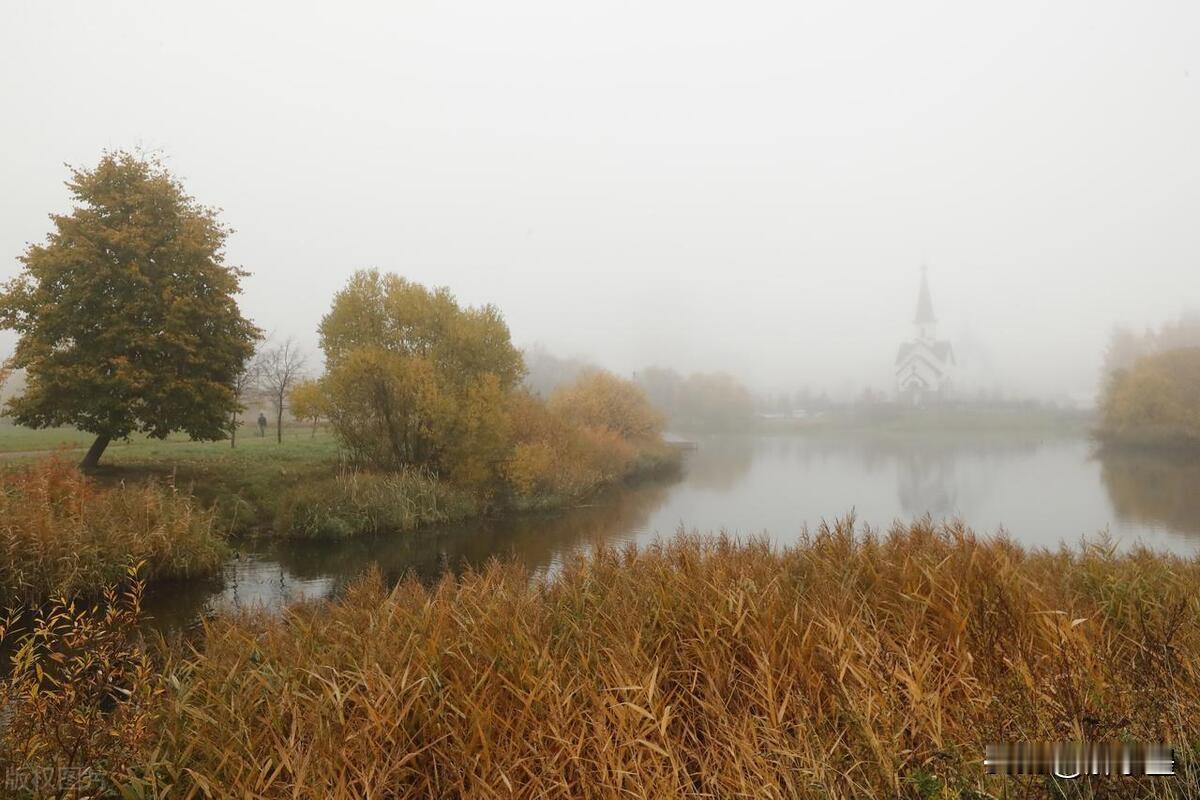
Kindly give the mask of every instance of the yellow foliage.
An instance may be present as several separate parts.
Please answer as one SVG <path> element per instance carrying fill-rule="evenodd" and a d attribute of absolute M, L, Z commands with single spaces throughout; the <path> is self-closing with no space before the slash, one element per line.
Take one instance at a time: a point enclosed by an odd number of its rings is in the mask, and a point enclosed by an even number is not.
<path fill-rule="evenodd" d="M 288 394 L 288 406 L 295 419 L 311 422 L 315 428 L 320 419 L 328 416 L 327 401 L 319 381 L 309 379 L 297 383 Z"/>
<path fill-rule="evenodd" d="M 596 373 L 557 393 L 548 405 L 525 393 L 517 394 L 510 405 L 513 429 L 516 440 L 512 454 L 505 466 L 505 476 L 518 495 L 543 498 L 580 496 L 627 475 L 643 450 L 658 442 L 647 433 L 657 421 L 655 413 L 637 395 L 626 391 L 631 385 L 605 373 Z M 633 439 L 622 434 L 621 428 L 643 432 Z"/>
<path fill-rule="evenodd" d="M 331 425 L 355 460 L 389 469 L 417 466 L 489 495 L 512 446 L 506 399 L 523 372 L 520 354 L 511 344 L 507 327 L 494 307 L 462 308 L 445 288 L 431 291 L 394 275 L 368 271 L 357 273 L 335 299 L 333 308 L 321 323 L 321 337 L 329 372 L 323 382 Z"/>
<path fill-rule="evenodd" d="M 594 371 L 586 374 L 574 382 L 557 390 L 550 398 L 549 405 L 552 411 L 579 427 L 609 430 L 626 440 L 645 440 L 659 437 L 664 424 L 662 416 L 652 407 L 644 392 L 635 384 L 604 371 Z"/>
<path fill-rule="evenodd" d="M 1134 438 L 1142 440 L 1185 442 L 1200 442 L 1200 347 L 1186 347 L 1138 358 L 1129 369 L 1119 369 L 1109 378 L 1102 404 L 1104 430 L 1115 438 Z"/>
<path fill-rule="evenodd" d="M 321 385 L 331 425 L 354 460 L 390 470 L 416 466 L 471 489 L 485 501 L 501 492 L 505 480 L 523 503 L 548 503 L 585 494 L 598 486 L 628 475 L 650 449 L 661 448 L 662 419 L 635 384 L 603 372 L 591 372 L 557 392 L 547 404 L 515 388 L 525 368 L 499 313 L 491 307 L 461 308 L 445 289 L 431 291 L 396 276 L 371 271 L 356 273 L 320 325 L 328 372 Z M 671 461 L 657 452 L 640 463 L 656 464 Z M 292 401 L 305 408 L 303 392 Z"/>

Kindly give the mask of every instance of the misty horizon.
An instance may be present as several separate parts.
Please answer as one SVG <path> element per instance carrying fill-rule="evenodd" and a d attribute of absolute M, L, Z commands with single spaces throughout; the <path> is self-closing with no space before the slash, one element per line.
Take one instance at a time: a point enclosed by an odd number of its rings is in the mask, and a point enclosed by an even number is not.
<path fill-rule="evenodd" d="M 690 372 L 726 370 L 760 393 L 808 388 L 850 398 L 865 388 L 890 392 L 896 347 L 910 335 L 922 265 L 927 268 L 939 329 L 978 386 L 1018 396 L 1090 398 L 1112 326 L 1155 327 L 1200 305 L 1200 190 L 1200 105 L 1191 61 L 1200 37 L 1200 9 L 1182 6 L 1129 11 L 1119 4 L 1019 5 L 982 11 L 945 3 L 851 9 L 766 4 L 736 13 L 712 4 L 520 4 L 357 8 L 356 13 L 218 3 L 202 16 L 144 3 L 113 11 L 80 3 L 12 5 L 0 36 L 1 96 L 9 112 L 0 214 L 0 281 L 19 273 L 18 255 L 50 231 L 47 215 L 69 210 L 65 163 L 89 168 L 107 148 L 158 150 L 188 191 L 232 226 L 227 262 L 250 270 L 239 302 L 255 323 L 318 354 L 316 324 L 353 271 L 372 266 L 501 310 L 517 344 L 586 359 L 625 375 L 653 364 Z M 2 332 L 0 356 L 11 352 L 16 336 Z"/>

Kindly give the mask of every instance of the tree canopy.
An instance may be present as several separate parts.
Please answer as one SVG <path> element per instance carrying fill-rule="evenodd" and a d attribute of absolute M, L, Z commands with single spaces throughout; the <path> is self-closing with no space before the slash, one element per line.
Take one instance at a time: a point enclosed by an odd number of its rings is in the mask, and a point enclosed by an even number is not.
<path fill-rule="evenodd" d="M 551 397 L 548 404 L 551 411 L 576 426 L 608 431 L 623 439 L 633 441 L 657 439 L 661 434 L 664 422 L 662 415 L 652 406 L 643 390 L 635 384 L 604 371 L 594 371 L 585 374 L 573 383 L 559 388 Z"/>
<path fill-rule="evenodd" d="M 1102 401 L 1103 429 L 1110 437 L 1147 443 L 1200 444 L 1200 347 L 1182 347 L 1138 358 L 1128 369 L 1118 369 L 1109 377 Z"/>
<path fill-rule="evenodd" d="M 419 466 L 466 483 L 483 484 L 495 478 L 509 446 L 506 398 L 523 374 L 521 355 L 511 343 L 508 328 L 495 307 L 461 308 L 447 289 L 430 290 L 397 276 L 373 271 L 358 271 L 335 297 L 331 310 L 321 321 L 320 334 L 328 371 L 323 382 L 330 424 L 353 456 L 380 467 Z"/>
<path fill-rule="evenodd" d="M 110 440 L 141 432 L 158 439 L 180 430 L 197 439 L 223 439 L 230 414 L 237 406 L 233 385 L 261 333 L 242 316 L 235 299 L 243 272 L 224 263 L 224 243 L 230 231 L 218 221 L 215 210 L 198 204 L 160 162 L 123 152 L 106 153 L 94 169 L 74 169 L 67 184 L 76 203 L 71 213 L 52 215 L 53 229 L 43 244 L 31 245 L 21 259 L 24 271 L 0 289 L 0 325 L 20 334 L 11 366 L 27 370 L 24 392 L 8 401 L 6 411 L 17 423 L 32 427 L 71 425 L 98 436 L 83 463 L 93 467 Z"/>

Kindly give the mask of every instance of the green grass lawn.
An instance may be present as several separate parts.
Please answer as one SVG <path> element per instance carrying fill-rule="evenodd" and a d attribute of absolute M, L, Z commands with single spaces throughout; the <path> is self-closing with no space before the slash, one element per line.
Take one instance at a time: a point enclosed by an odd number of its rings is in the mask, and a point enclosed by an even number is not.
<path fill-rule="evenodd" d="M 5 420 L 0 420 L 0 454 L 4 453 L 61 449 L 71 449 L 86 448 L 96 438 L 90 434 L 70 428 L 41 429 L 37 430 L 16 426 Z"/>
<path fill-rule="evenodd" d="M 263 439 L 247 428 L 239 435 L 236 448 L 231 448 L 229 441 L 197 442 L 179 434 L 160 441 L 136 435 L 128 442 L 113 442 L 103 456 L 94 477 L 105 483 L 134 482 L 150 479 L 173 482 L 178 488 L 191 492 L 204 503 L 215 505 L 223 521 L 237 534 L 266 531 L 273 524 L 280 497 L 293 486 L 309 480 L 324 479 L 335 475 L 340 461 L 335 438 L 325 430 L 313 435 L 310 427 L 285 425 L 283 443 L 277 442 L 272 431 Z M 58 451 L 72 461 L 82 456 L 81 450 L 91 443 L 93 436 L 72 429 L 32 430 L 5 424 L 0 426 L 0 454 L 11 454 L 3 460 L 14 465 Z"/>
<path fill-rule="evenodd" d="M 119 454 L 123 457 L 166 456 L 208 457 L 225 455 L 230 450 L 240 451 L 269 446 L 279 447 L 272 429 L 266 437 L 258 437 L 251 426 L 246 426 L 239 432 L 236 448 L 231 448 L 228 440 L 216 442 L 195 442 L 183 434 L 173 434 L 164 440 L 152 439 L 140 434 L 133 434 L 128 441 L 115 440 L 108 447 L 103 460 L 108 461 Z M 0 453 L 40 453 L 44 451 L 86 449 L 95 439 L 95 435 L 69 427 L 34 429 L 14 425 L 8 420 L 0 419 Z M 285 425 L 283 446 L 294 454 L 299 451 L 329 453 L 334 447 L 328 431 L 320 430 L 313 436 L 311 428 L 305 425 Z"/>

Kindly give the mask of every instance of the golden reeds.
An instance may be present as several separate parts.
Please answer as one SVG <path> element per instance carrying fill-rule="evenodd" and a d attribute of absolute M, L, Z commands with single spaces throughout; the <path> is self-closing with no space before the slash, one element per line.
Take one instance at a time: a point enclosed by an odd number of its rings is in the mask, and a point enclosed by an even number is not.
<path fill-rule="evenodd" d="M 209 574 L 218 569 L 227 554 L 224 542 L 215 525 L 213 512 L 200 508 L 191 497 L 169 485 L 151 483 L 100 487 L 73 466 L 54 458 L 0 471 L 0 607 L 37 603 L 52 596 L 97 595 L 103 586 L 121 579 L 130 563 L 144 562 L 143 574 L 149 581 Z"/>
<path fill-rule="evenodd" d="M 987 741 L 1127 738 L 1175 743 L 1186 775 L 1155 784 L 1133 778 L 1108 784 L 1123 797 L 1200 787 L 1193 758 L 1200 728 L 1200 563 L 1139 551 L 1119 556 L 1106 547 L 1031 553 L 1004 539 L 980 540 L 965 530 L 920 523 L 882 536 L 855 536 L 847 522 L 778 552 L 765 543 L 683 537 L 639 552 L 606 550 L 572 562 L 552 581 L 534 581 L 515 564 L 498 564 L 427 588 L 412 580 L 390 591 L 371 575 L 340 601 L 300 606 L 281 619 L 225 616 L 210 623 L 199 651 L 171 660 L 172 690 L 157 752 L 159 780 L 180 790 L 255 797 L 754 797 L 997 797 L 1003 780 L 1032 796 L 1084 796 L 1085 784 L 1055 795 L 1044 779 L 983 778 L 981 761 Z"/>

